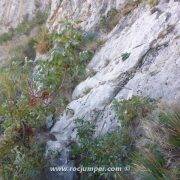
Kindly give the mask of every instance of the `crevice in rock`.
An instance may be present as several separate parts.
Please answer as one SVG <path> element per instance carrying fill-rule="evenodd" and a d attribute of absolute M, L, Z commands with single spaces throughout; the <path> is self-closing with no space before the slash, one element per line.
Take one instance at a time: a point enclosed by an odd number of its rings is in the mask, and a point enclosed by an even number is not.
<path fill-rule="evenodd" d="M 149 66 L 146 68 L 149 68 L 150 64 L 152 64 L 155 60 L 156 56 L 158 56 L 158 51 L 162 49 L 163 48 L 167 47 L 169 45 L 167 43 L 160 45 L 154 48 L 149 48 L 146 52 L 139 60 L 134 67 L 127 71 L 121 74 L 120 74 L 118 78 L 113 81 L 115 82 L 110 82 L 111 86 L 116 86 L 115 90 L 114 91 L 113 95 L 111 99 L 113 100 L 107 104 L 104 108 L 105 109 L 109 106 L 120 91 L 124 88 L 130 90 L 132 90 L 125 87 L 131 79 L 133 79 L 136 73 L 141 69 L 146 66 Z M 149 61 L 146 60 L 150 57 L 152 56 L 151 60 Z M 117 82 L 119 83 L 116 83 Z"/>

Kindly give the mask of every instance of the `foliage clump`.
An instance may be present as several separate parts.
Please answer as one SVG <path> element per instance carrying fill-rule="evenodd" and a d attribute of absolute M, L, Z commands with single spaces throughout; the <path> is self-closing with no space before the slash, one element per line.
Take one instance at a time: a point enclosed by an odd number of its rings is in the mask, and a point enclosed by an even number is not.
<path fill-rule="evenodd" d="M 2 174 L 5 180 L 11 178 L 9 177 L 19 178 L 24 176 L 24 178 L 30 178 L 32 174 L 31 173 L 35 171 L 41 167 L 43 160 L 43 155 L 39 149 L 39 147 L 36 143 L 36 130 L 44 125 L 46 117 L 51 111 L 51 108 L 46 106 L 44 98 L 37 98 L 34 91 L 33 86 L 32 88 L 33 83 L 30 78 L 30 70 L 32 65 L 28 62 L 22 66 L 13 62 L 12 67 L 11 65 L 5 69 L 1 69 L 0 80 L 0 103 L 1 101 L 0 110 L 0 116 L 3 120 L 0 125 L 1 125 L 1 129 L 0 154 L 0 161 Z M 32 154 L 36 154 L 36 157 L 32 156 Z"/>
<path fill-rule="evenodd" d="M 137 137 L 132 137 L 134 125 L 139 122 L 139 118 L 146 117 L 149 112 L 150 112 L 152 108 L 152 104 L 149 100 L 145 98 L 134 97 L 130 100 L 124 100 L 119 102 L 114 100 L 114 108 L 116 112 L 117 116 L 120 121 L 120 126 L 116 131 L 109 133 L 102 137 L 94 137 L 95 131 L 95 125 L 88 121 L 82 119 L 78 119 L 75 121 L 77 129 L 77 134 L 79 139 L 78 144 L 74 144 L 72 147 L 72 154 L 75 159 L 78 166 L 92 167 L 96 166 L 97 167 L 102 167 L 106 168 L 111 167 L 121 167 L 123 168 L 131 164 L 132 160 L 132 156 L 135 151 L 135 141 Z M 91 177 L 117 178 L 126 178 L 130 174 L 127 172 L 106 172 L 101 173 L 99 172 L 95 174 L 84 174 L 83 176 Z"/>
<path fill-rule="evenodd" d="M 47 32 L 42 33 L 42 39 L 44 40 L 48 37 L 48 41 L 57 45 L 51 50 L 51 58 L 46 61 L 40 61 L 32 62 L 35 44 L 42 42 L 37 39 L 30 39 L 27 44 L 27 47 L 23 48 L 17 47 L 18 51 L 14 50 L 10 64 L 1 69 L 0 78 L 0 128 L 1 132 L 0 151 L 0 172 L 5 180 L 13 178 L 18 179 L 31 179 L 37 177 L 42 169 L 46 165 L 43 152 L 43 146 L 41 146 L 41 141 L 38 140 L 40 132 L 44 130 L 47 117 L 56 114 L 58 110 L 62 108 L 62 104 L 67 102 L 63 93 L 67 90 L 72 90 L 76 83 L 80 81 L 85 74 L 85 66 L 92 56 L 92 53 L 84 48 L 85 46 L 86 39 L 82 32 L 76 29 L 70 24 L 66 24 L 65 29 L 58 33 L 51 35 Z M 51 49 L 45 49 L 48 51 Z"/>
<path fill-rule="evenodd" d="M 36 144 L 32 144 L 30 149 L 26 147 L 20 146 L 14 146 L 11 150 L 9 154 L 9 155 L 4 157 L 1 162 L 2 164 L 1 166 L 2 170 L 2 174 L 4 179 L 12 179 L 12 177 L 15 179 L 30 179 L 40 177 L 40 173 L 42 170 L 46 165 L 46 164 L 43 153 L 44 153 L 45 147 L 42 143 L 42 145 L 35 143 Z"/>
<path fill-rule="evenodd" d="M 120 121 L 120 127 L 115 131 L 107 134 L 102 137 L 94 137 L 95 131 L 95 125 L 87 121 L 80 119 L 75 121 L 77 128 L 77 134 L 79 139 L 78 144 L 72 145 L 72 154 L 76 161 L 78 166 L 93 167 L 103 167 L 106 169 L 109 167 L 119 167 L 124 168 L 132 163 L 132 156 L 136 149 L 135 142 L 138 137 L 132 137 L 134 126 L 139 122 L 139 118 L 146 117 L 151 108 L 147 110 L 152 104 L 147 100 L 149 99 L 143 98 L 133 97 L 131 100 L 115 101 L 113 106 L 116 112 L 117 116 Z M 95 174 L 84 174 L 83 176 L 109 179 L 126 178 L 130 176 L 129 172 L 115 172 L 117 171 L 109 172 L 98 172 Z"/>
<path fill-rule="evenodd" d="M 143 118 L 144 118 L 152 111 L 153 107 L 153 100 L 146 98 L 142 98 L 137 96 L 133 96 L 131 99 L 120 101 L 114 101 L 114 108 L 117 115 L 121 123 L 121 126 L 125 126 L 125 127 L 132 123 L 137 119 L 138 121 Z"/>
<path fill-rule="evenodd" d="M 95 125 L 82 119 L 78 119 L 77 121 L 76 119 L 77 130 L 79 141 L 79 143 L 72 146 L 72 158 L 75 159 L 76 163 L 77 166 L 92 167 L 101 167 L 105 168 L 112 167 L 124 167 L 127 165 L 130 158 L 130 151 L 131 153 L 133 149 L 133 145 L 129 140 L 129 144 L 126 144 L 127 138 L 125 140 L 121 133 L 120 129 L 114 132 L 106 134 L 105 136 L 101 137 L 93 137 L 95 132 Z M 121 172 L 98 172 L 94 174 L 90 174 L 85 172 L 84 173 L 81 177 L 92 178 L 96 178 L 100 177 L 109 178 L 118 177 L 122 177 L 122 176 Z"/>
<path fill-rule="evenodd" d="M 152 99 L 134 96 L 130 100 L 114 101 L 114 109 L 121 125 L 118 130 L 107 134 L 102 137 L 95 137 L 95 124 L 81 119 L 76 120 L 77 134 L 79 139 L 78 143 L 72 146 L 72 156 L 75 161 L 77 166 L 94 167 L 121 167 L 130 165 L 132 171 L 128 172 L 97 172 L 96 174 L 84 173 L 80 175 L 82 178 L 86 178 L 125 179 L 136 177 L 140 179 L 177 179 L 178 175 L 178 161 L 174 158 L 178 156 L 179 142 L 180 137 L 179 124 L 180 117 L 179 113 L 162 109 L 158 106 L 158 102 Z"/>
<path fill-rule="evenodd" d="M 54 33 L 50 36 L 55 45 L 51 52 L 51 58 L 46 61 L 38 60 L 37 64 L 37 72 L 35 78 L 37 83 L 37 87 L 43 90 L 45 89 L 50 92 L 53 92 L 53 98 L 61 96 L 67 103 L 68 98 L 67 96 L 63 96 L 63 94 L 70 94 L 77 83 L 81 81 L 85 76 L 85 67 L 88 61 L 92 58 L 93 52 L 86 49 L 86 42 L 85 37 L 81 31 L 76 29 L 72 23 L 65 22 L 64 29 L 58 33 Z"/>
<path fill-rule="evenodd" d="M 179 112 L 170 110 L 169 109 L 164 111 L 159 109 L 158 112 L 154 118 L 157 118 L 156 120 L 154 119 L 150 124 L 154 124 L 148 128 L 150 128 L 146 135 L 149 141 L 144 147 L 139 148 L 137 152 L 134 154 L 133 161 L 134 170 L 135 174 L 143 179 L 178 179 L 179 163 L 178 158 L 177 160 L 180 144 L 179 145 L 180 135 L 180 116 Z"/>
<path fill-rule="evenodd" d="M 126 53 L 128 52 L 124 53 L 121 55 L 122 61 L 124 61 L 129 58 L 131 53 Z"/>
<path fill-rule="evenodd" d="M 176 179 L 178 174 L 178 169 L 176 160 L 170 159 L 174 156 L 178 156 L 176 154 L 177 150 L 178 152 L 180 135 L 179 127 L 180 129 L 179 123 L 180 117 L 178 112 L 172 110 L 162 109 L 158 106 L 158 102 L 148 98 L 143 98 L 134 96 L 131 99 L 118 102 L 115 102 L 116 113 L 121 123 L 121 127 L 126 127 L 125 130 L 130 132 L 130 138 L 134 140 L 135 146 L 135 150 L 132 154 L 131 159 L 132 174 L 142 179 Z M 128 125 L 130 128 L 129 130 Z"/>
<path fill-rule="evenodd" d="M 6 42 L 10 40 L 12 40 L 13 36 L 13 32 L 11 30 L 8 32 L 4 33 L 0 35 L 0 45 L 1 45 Z"/>

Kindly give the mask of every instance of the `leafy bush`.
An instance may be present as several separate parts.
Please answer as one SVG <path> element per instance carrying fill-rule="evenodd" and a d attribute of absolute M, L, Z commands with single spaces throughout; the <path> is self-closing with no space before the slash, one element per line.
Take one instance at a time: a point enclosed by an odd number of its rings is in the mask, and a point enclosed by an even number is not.
<path fill-rule="evenodd" d="M 127 100 L 117 101 L 115 99 L 114 104 L 114 108 L 119 120 L 120 120 L 121 124 L 122 127 L 126 127 L 130 125 L 130 124 L 132 125 L 135 120 L 141 121 L 139 120 L 143 118 L 144 118 L 152 111 L 154 107 L 154 103 L 152 99 L 135 96 L 134 95 L 131 99 Z"/>
<path fill-rule="evenodd" d="M 11 64 L 7 65 L 7 68 L 1 69 L 0 80 L 0 117 L 3 119 L 0 122 L 1 130 L 0 153 L 0 171 L 4 179 L 31 179 L 37 177 L 44 165 L 43 153 L 40 153 L 42 148 L 37 145 L 41 143 L 38 140 L 38 132 L 42 130 L 45 124 L 46 118 L 50 115 L 55 114 L 67 101 L 63 93 L 71 90 L 74 86 L 85 74 L 85 66 L 91 57 L 90 52 L 84 48 L 85 38 L 81 31 L 75 29 L 71 24 L 67 24 L 62 32 L 50 35 L 42 32 L 40 39 L 46 40 L 46 36 L 51 43 L 53 40 L 56 46 L 52 51 L 52 57 L 47 61 L 34 62 L 29 59 L 33 56 L 35 40 L 34 39 L 30 39 L 25 48 L 16 47 Z M 32 156 L 32 154 L 37 154 L 37 156 Z M 37 68 L 36 73 L 34 68 Z"/>
<path fill-rule="evenodd" d="M 36 144 L 36 130 L 44 125 L 47 116 L 51 111 L 51 107 L 46 106 L 44 97 L 38 97 L 33 88 L 33 83 L 30 79 L 31 73 L 31 69 L 32 65 L 28 63 L 21 65 L 14 63 L 5 69 L 1 69 L 0 80 L 0 117 L 3 117 L 3 121 L 1 122 L 1 126 L 2 132 L 0 144 L 0 162 L 2 174 L 5 180 L 11 177 L 18 178 L 22 177 L 27 178 L 32 175 L 31 173 L 39 169 L 43 160 L 42 155 L 39 150 Z M 32 156 L 35 152 L 37 155 L 36 157 Z M 38 159 L 38 155 L 40 156 Z"/>
<path fill-rule="evenodd" d="M 122 61 L 124 61 L 129 58 L 130 54 L 131 53 L 124 53 L 120 56 L 122 57 Z"/>
<path fill-rule="evenodd" d="M 100 179 L 98 178 L 113 179 L 127 179 L 132 177 L 136 177 L 140 179 L 177 179 L 178 175 L 178 160 L 174 159 L 178 154 L 180 134 L 179 127 L 179 113 L 171 111 L 162 110 L 157 106 L 157 102 L 151 99 L 147 98 L 133 96 L 130 100 L 114 101 L 114 108 L 118 119 L 119 119 L 121 127 L 116 131 L 109 133 L 102 137 L 95 137 L 95 125 L 88 121 L 81 119 L 77 119 L 75 122 L 77 129 L 77 134 L 79 139 L 78 143 L 72 145 L 72 156 L 75 161 L 77 166 L 94 167 L 122 167 L 127 165 L 131 165 L 131 172 L 111 172 L 105 173 L 97 172 L 96 174 L 86 173 L 80 174 L 81 178 L 93 178 Z M 143 126 L 148 124 L 148 126 Z"/>
<path fill-rule="evenodd" d="M 164 149 L 158 144 L 153 145 L 152 143 L 151 145 L 146 148 L 143 148 L 135 153 L 132 159 L 132 160 L 134 175 L 140 178 L 141 179 L 153 179 L 151 180 L 160 179 L 177 179 L 178 177 L 178 165 L 172 166 L 169 165 L 170 161 L 170 157 L 166 156 L 168 155 L 164 153 Z M 172 164 L 170 165 L 174 164 L 171 162 Z"/>
<path fill-rule="evenodd" d="M 132 138 L 130 138 L 130 133 L 129 135 L 128 129 L 119 129 L 116 131 L 109 133 L 102 137 L 94 137 L 95 129 L 95 125 L 89 122 L 82 119 L 78 119 L 75 121 L 77 129 L 77 134 L 79 139 L 78 144 L 74 144 L 72 147 L 72 158 L 75 159 L 76 163 L 77 166 L 92 167 L 102 167 L 106 168 L 111 167 L 126 167 L 130 162 L 131 155 L 134 150 L 134 142 Z M 125 178 L 127 174 L 128 173 L 116 172 L 98 172 L 94 174 L 85 173 L 81 176 L 85 178 L 107 178 L 107 179 L 116 177 Z"/>
<path fill-rule="evenodd" d="M 106 168 L 112 166 L 121 166 L 123 162 L 122 157 L 123 150 L 121 146 L 122 145 L 122 141 L 118 131 L 106 135 L 106 136 L 99 138 L 93 138 L 95 126 L 91 123 L 81 119 L 78 119 L 74 122 L 76 122 L 79 141 L 79 144 L 74 144 L 72 147 L 72 158 L 75 159 L 76 163 L 77 166 L 92 167 L 104 167 Z M 102 174 L 98 172 L 98 173 L 93 174 L 85 173 L 81 175 L 82 177 L 87 178 L 109 177 L 113 178 L 113 174 L 110 173 Z"/>
<path fill-rule="evenodd" d="M 139 122 L 139 118 L 145 118 L 151 111 L 153 107 L 153 103 L 149 99 L 145 98 L 134 97 L 129 100 L 118 101 L 114 101 L 114 108 L 118 118 L 120 122 L 121 127 L 116 131 L 109 133 L 102 137 L 94 137 L 95 130 L 95 126 L 93 123 L 86 121 L 82 119 L 78 119 L 75 121 L 77 129 L 77 134 L 79 139 L 78 144 L 74 144 L 72 147 L 72 155 L 75 159 L 78 166 L 92 167 L 96 166 L 97 167 L 124 167 L 131 164 L 133 155 L 136 151 L 135 146 L 135 142 L 138 137 L 134 137 L 132 136 L 135 124 Z M 126 178 L 129 174 L 126 172 L 103 172 L 104 174 L 99 173 L 93 174 L 85 174 L 84 176 L 94 177 L 115 178 L 119 177 L 122 178 Z"/>
<path fill-rule="evenodd" d="M 142 145 L 136 146 L 135 151 L 131 154 L 133 154 L 130 159 L 132 168 L 132 174 L 142 179 L 176 179 L 178 174 L 178 169 L 176 165 L 176 160 L 171 161 L 171 157 L 175 156 L 176 158 L 176 153 L 179 147 L 180 131 L 180 126 L 179 122 L 180 118 L 179 113 L 165 109 L 161 110 L 158 106 L 156 101 L 148 98 L 143 98 L 135 96 L 128 100 L 118 101 L 114 101 L 114 105 L 117 116 L 121 123 L 122 129 L 122 134 L 129 132 L 127 137 L 134 140 L 133 142 L 136 144 L 140 144 L 140 141 L 145 142 Z M 139 131 L 141 132 L 139 135 Z"/>
<path fill-rule="evenodd" d="M 135 97 L 130 98 L 132 99 L 120 101 L 115 101 L 114 105 L 117 116 L 121 123 L 123 135 L 128 132 L 129 139 L 133 139 L 135 144 L 142 144 L 140 141 L 145 142 L 142 145 L 136 146 L 135 151 L 131 153 L 133 154 L 130 159 L 131 163 L 132 170 L 132 174 L 142 179 L 176 179 L 178 174 L 178 169 L 176 165 L 176 160 L 171 161 L 171 157 L 175 156 L 176 158 L 176 153 L 179 147 L 180 131 L 179 132 L 180 127 L 179 120 L 180 118 L 179 113 L 171 111 L 165 109 L 161 110 L 157 105 L 157 102 L 151 99 L 147 98 Z M 141 132 L 139 135 L 139 131 Z"/>
<path fill-rule="evenodd" d="M 4 33 L 1 35 L 0 36 L 0 45 L 1 45 L 6 42 L 10 40 L 12 40 L 13 34 L 13 33 L 11 30 L 10 32 Z"/>
<path fill-rule="evenodd" d="M 151 180 L 160 179 L 166 179 L 166 175 L 165 177 L 163 166 L 165 166 L 166 160 L 165 162 L 164 156 L 160 150 L 159 151 L 158 147 L 152 146 L 154 147 L 149 147 L 146 149 L 144 149 L 140 152 L 136 152 L 136 154 L 134 156 L 134 162 L 136 163 L 135 166 L 141 171 L 138 171 L 138 176 L 142 179 L 153 179 Z"/>
<path fill-rule="evenodd" d="M 177 148 L 180 147 L 180 113 L 175 111 L 176 112 L 161 112 L 159 115 L 159 119 L 160 123 L 164 126 L 166 130 L 169 135 L 169 139 L 168 143 L 173 147 Z"/>
<path fill-rule="evenodd" d="M 92 56 L 91 52 L 85 49 L 84 50 L 85 44 L 84 37 L 81 31 L 75 29 L 71 23 L 66 23 L 64 28 L 61 32 L 54 34 L 51 35 L 53 41 L 56 45 L 54 49 L 52 49 L 51 58 L 47 61 L 43 61 L 39 60 L 38 70 L 38 74 L 36 76 L 36 80 L 40 85 L 42 89 L 47 89 L 50 91 L 58 92 L 62 90 L 62 87 L 66 88 L 66 92 L 72 91 L 72 90 L 77 83 L 82 80 L 82 79 L 85 75 L 85 67 L 86 63 L 90 60 Z"/>
<path fill-rule="evenodd" d="M 46 146 L 38 144 L 34 143 L 36 144 L 32 144 L 30 149 L 22 146 L 15 146 L 15 147 L 11 149 L 11 151 L 9 155 L 4 157 L 2 161 L 3 177 L 5 179 L 12 179 L 12 177 L 15 179 L 29 179 L 33 178 L 38 177 L 40 172 L 42 169 L 46 164 L 43 154 Z"/>

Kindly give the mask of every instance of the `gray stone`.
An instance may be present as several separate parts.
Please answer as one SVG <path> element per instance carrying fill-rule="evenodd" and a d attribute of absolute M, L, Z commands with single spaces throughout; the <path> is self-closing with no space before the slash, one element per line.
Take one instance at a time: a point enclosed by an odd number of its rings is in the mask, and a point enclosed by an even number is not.
<path fill-rule="evenodd" d="M 119 124 L 112 108 L 112 103 L 114 99 L 126 99 L 130 98 L 134 95 L 148 96 L 153 98 L 162 99 L 172 103 L 180 100 L 180 37 L 180 14 L 179 10 L 180 6 L 180 2 L 171 0 L 169 3 L 165 1 L 160 2 L 156 9 L 152 9 L 147 5 L 141 4 L 135 9 L 124 17 L 121 18 L 119 22 L 110 33 L 106 35 L 106 42 L 102 48 L 97 52 L 87 67 L 89 71 L 93 70 L 95 74 L 79 84 L 75 89 L 73 93 L 73 101 L 69 104 L 67 109 L 71 109 L 74 113 L 69 117 L 65 110 L 63 117 L 59 117 L 59 120 L 52 129 L 52 132 L 56 137 L 58 141 L 53 143 L 60 143 L 66 141 L 66 143 L 76 140 L 76 131 L 74 119 L 78 118 L 82 118 L 96 122 L 96 136 L 103 135 L 104 133 L 112 131 L 117 128 Z M 121 12 L 126 2 L 121 0 L 113 1 L 76 0 L 74 1 L 63 1 L 58 6 L 56 1 L 52 1 L 52 11 L 49 20 L 49 28 L 58 30 L 62 25 L 57 23 L 65 17 L 82 20 L 81 27 L 87 31 L 97 30 L 96 27 L 99 21 L 100 16 L 112 8 L 116 8 Z M 130 53 L 129 57 L 123 61 L 121 56 L 126 53 Z"/>

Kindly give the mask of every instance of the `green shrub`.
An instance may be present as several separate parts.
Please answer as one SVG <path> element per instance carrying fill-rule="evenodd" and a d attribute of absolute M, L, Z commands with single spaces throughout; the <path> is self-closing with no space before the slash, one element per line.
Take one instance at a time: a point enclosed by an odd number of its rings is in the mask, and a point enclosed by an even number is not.
<path fill-rule="evenodd" d="M 159 179 L 177 179 L 178 177 L 178 165 L 173 167 L 169 167 L 167 166 L 171 164 L 168 164 L 170 159 L 169 158 L 164 152 L 165 152 L 159 144 L 158 143 L 153 145 L 152 144 L 148 147 L 147 148 L 143 148 L 135 153 L 132 159 L 132 164 L 134 175 L 140 178 L 141 179 L 150 179 L 154 180 Z"/>
<path fill-rule="evenodd" d="M 128 100 L 114 101 L 114 106 L 117 116 L 121 123 L 122 128 L 121 133 L 126 134 L 128 133 L 129 138 L 134 140 L 133 143 L 141 144 L 140 141 L 144 142 L 144 145 L 138 146 L 134 149 L 136 150 L 131 153 L 133 154 L 130 158 L 131 165 L 133 174 L 141 179 L 176 179 L 178 174 L 178 168 L 176 165 L 176 161 L 170 163 L 171 159 L 170 157 L 176 156 L 176 153 L 179 147 L 180 133 L 180 124 L 179 122 L 180 118 L 179 113 L 174 111 L 165 109 L 161 110 L 157 105 L 157 102 L 151 99 L 147 98 L 137 97 L 135 96 Z M 138 128 L 138 131 L 142 131 L 141 134 L 136 133 Z M 171 154 L 169 150 L 169 149 L 171 149 Z"/>
<path fill-rule="evenodd" d="M 45 106 L 44 98 L 38 97 L 34 93 L 33 84 L 30 80 L 31 73 L 31 69 L 32 65 L 28 63 L 28 62 L 22 65 L 15 62 L 12 65 L 4 69 L 1 69 L 0 80 L 0 116 L 4 118 L 0 125 L 2 130 L 0 145 L 0 169 L 2 176 L 6 179 L 10 179 L 12 178 L 19 179 L 26 178 L 24 179 L 33 178 L 37 171 L 38 173 L 40 168 L 43 168 L 43 157 L 36 142 L 36 133 L 37 129 L 41 128 L 45 123 L 46 118 L 51 112 L 51 107 Z"/>
<path fill-rule="evenodd" d="M 138 175 L 141 179 L 153 179 L 151 180 L 160 179 L 165 179 L 167 178 L 165 174 L 164 175 L 165 168 L 162 168 L 167 164 L 165 164 L 166 162 L 164 158 L 165 158 L 161 151 L 157 148 L 159 147 L 152 146 L 154 147 L 149 147 L 146 149 L 144 149 L 140 152 L 136 152 L 135 156 L 134 154 L 134 160 L 133 158 L 136 167 L 139 168 Z"/>
<path fill-rule="evenodd" d="M 124 61 L 129 58 L 129 57 L 131 53 L 124 53 L 121 55 L 122 61 Z"/>
<path fill-rule="evenodd" d="M 56 34 L 52 34 L 52 37 L 53 41 L 56 45 L 56 46 L 52 51 L 52 58 L 45 62 L 43 61 L 39 61 L 39 70 L 37 78 L 41 80 L 39 83 L 44 87 L 41 88 L 46 88 L 50 90 L 55 89 L 59 92 L 59 87 L 65 87 L 70 90 L 74 88 L 75 84 L 82 80 L 85 75 L 85 66 L 88 61 L 92 58 L 92 54 L 91 52 L 84 49 L 85 46 L 84 41 L 84 37 L 81 31 L 75 29 L 72 24 L 66 23 L 64 29 L 60 32 Z"/>
<path fill-rule="evenodd" d="M 169 132 L 169 139 L 168 143 L 172 146 L 176 148 L 180 147 L 180 113 L 175 111 L 176 112 L 161 112 L 159 115 L 159 119 L 160 123 L 164 126 L 167 132 L 168 134 Z"/>
<path fill-rule="evenodd" d="M 45 124 L 46 117 L 59 112 L 56 112 L 68 103 L 66 97 L 63 93 L 72 89 L 75 85 L 85 74 L 85 64 L 91 59 L 91 54 L 84 48 L 85 38 L 82 32 L 73 28 L 71 24 L 67 24 L 65 29 L 58 34 L 48 35 L 50 42 L 54 41 L 57 45 L 52 51 L 52 57 L 47 61 L 32 62 L 30 59 L 33 55 L 34 51 L 34 45 L 37 41 L 31 38 L 24 47 L 17 47 L 13 53 L 12 62 L 0 71 L 0 116 L 4 120 L 0 122 L 1 130 L 0 153 L 0 172 L 5 179 L 29 179 L 36 178 L 44 166 L 44 162 L 43 153 L 38 152 L 40 147 L 36 146 L 41 142 L 37 141 L 38 132 L 42 130 Z M 36 73 L 34 73 L 34 67 L 38 68 Z M 32 156 L 32 154 L 37 154 L 37 156 Z M 43 35 L 43 39 L 47 36 Z M 40 89 L 40 84 L 42 85 Z"/>
<path fill-rule="evenodd" d="M 179 120 L 180 118 L 179 113 L 171 111 L 162 110 L 157 106 L 157 102 L 148 98 L 133 96 L 130 100 L 114 101 L 114 109 L 121 126 L 118 130 L 107 134 L 102 137 L 95 137 L 95 125 L 88 121 L 81 119 L 77 119 L 75 122 L 77 130 L 77 134 L 79 139 L 78 143 L 72 145 L 72 156 L 75 161 L 77 166 L 92 167 L 123 167 L 130 164 L 131 170 L 130 172 L 98 172 L 94 174 L 86 172 L 79 176 L 83 179 L 90 179 L 94 178 L 97 179 L 101 178 L 110 179 L 127 179 L 132 177 L 136 177 L 140 179 L 177 179 L 178 175 L 178 162 L 175 158 L 171 163 L 171 157 L 176 157 L 178 152 L 180 135 Z M 149 124 L 147 128 L 144 124 Z"/>
<path fill-rule="evenodd" d="M 35 178 L 39 176 L 42 169 L 46 164 L 43 154 L 45 150 L 45 146 L 44 145 L 36 144 L 33 143 L 30 149 L 25 147 L 20 146 L 16 146 L 13 148 L 11 150 L 10 154 L 7 156 L 3 157 L 3 160 L 1 161 L 2 165 L 3 173 L 3 179 L 12 179 L 30 179 Z"/>
<path fill-rule="evenodd" d="M 74 28 L 73 24 L 66 22 L 64 28 L 61 32 L 48 35 L 48 38 L 44 38 L 50 42 L 54 42 L 55 46 L 51 51 L 51 58 L 45 61 L 38 60 L 37 65 L 37 72 L 34 77 L 38 88 L 42 90 L 46 90 L 53 94 L 55 100 L 54 102 L 59 109 L 63 109 L 59 107 L 64 107 L 68 102 L 69 96 L 71 95 L 72 91 L 77 83 L 83 80 L 85 76 L 85 67 L 87 63 L 92 57 L 93 53 L 87 49 L 86 51 L 85 37 L 81 31 Z"/>
<path fill-rule="evenodd" d="M 76 160 L 77 167 L 81 166 L 88 167 L 102 167 L 106 168 L 111 167 L 124 167 L 129 164 L 130 155 L 133 150 L 133 145 L 131 141 L 125 144 L 125 140 L 127 142 L 127 138 L 121 133 L 121 129 L 114 132 L 106 134 L 104 137 L 100 137 L 94 138 L 93 136 L 95 132 L 95 125 L 87 121 L 80 119 L 78 119 L 75 121 L 77 129 L 77 134 L 79 139 L 79 143 L 72 146 L 72 158 Z M 88 173 L 84 173 L 81 177 L 88 178 L 97 178 L 99 177 L 112 178 L 116 176 L 121 176 L 123 175 L 119 172 L 98 172 L 94 174 Z"/>
<path fill-rule="evenodd" d="M 132 121 L 135 117 L 136 123 L 132 126 L 134 132 L 136 132 L 136 128 L 141 125 L 141 131 L 144 133 L 139 137 L 135 137 L 136 143 L 141 142 L 139 141 L 145 142 L 141 146 L 137 147 L 132 158 L 132 169 L 135 177 L 142 179 L 177 179 L 178 175 L 178 160 L 174 159 L 170 159 L 177 156 L 177 153 L 180 146 L 179 142 L 180 138 L 180 122 L 179 124 L 180 117 L 178 112 L 175 112 L 170 109 L 169 110 L 165 109 L 160 109 L 155 103 L 152 107 L 151 103 L 147 107 L 147 100 L 143 101 L 142 105 L 139 104 L 139 98 L 135 97 L 130 100 L 126 101 L 119 109 L 123 110 L 124 109 L 126 113 L 122 113 L 120 110 L 117 116 L 125 122 L 121 125 L 125 124 L 125 126 L 130 123 L 132 124 Z M 139 124 L 137 127 L 137 118 L 139 122 Z M 148 116 L 144 116 L 144 112 L 147 115 L 148 112 Z M 130 103 L 130 106 L 127 104 Z"/>
<path fill-rule="evenodd" d="M 147 98 L 134 97 L 129 100 L 118 101 L 114 101 L 114 108 L 118 118 L 120 122 L 121 127 L 116 131 L 109 133 L 102 137 L 94 137 L 95 129 L 95 125 L 88 121 L 81 119 L 77 119 L 75 122 L 77 130 L 77 134 L 79 139 L 78 144 L 74 144 L 72 147 L 72 157 L 77 161 L 78 166 L 93 167 L 126 167 L 127 165 L 131 165 L 132 161 L 133 155 L 136 151 L 135 146 L 135 142 L 138 137 L 134 137 L 132 136 L 134 129 L 135 124 L 140 121 L 139 119 L 145 118 L 151 111 L 153 108 L 153 103 Z M 100 173 L 92 174 L 94 175 L 86 173 L 82 176 L 94 178 L 100 177 L 109 178 L 126 178 L 130 174 L 127 172 L 106 172 Z"/>
<path fill-rule="evenodd" d="M 1 35 L 0 36 L 0 45 L 1 45 L 6 42 L 12 40 L 13 34 L 13 33 L 11 30 L 10 32 L 4 33 Z"/>
<path fill-rule="evenodd" d="M 146 98 L 135 96 L 134 95 L 131 99 L 127 100 L 117 101 L 115 99 L 114 104 L 114 108 L 119 120 L 120 120 L 121 124 L 121 126 L 126 127 L 133 124 L 133 123 L 136 119 L 139 120 L 144 118 L 153 110 L 154 106 L 153 100 Z"/>
<path fill-rule="evenodd" d="M 43 152 L 41 153 L 42 148 L 37 145 L 41 142 L 37 141 L 38 132 L 45 126 L 46 117 L 59 112 L 57 111 L 67 104 L 67 99 L 64 94 L 73 89 L 77 82 L 79 82 L 85 75 L 85 65 L 92 57 L 92 52 L 86 49 L 87 37 L 79 30 L 75 29 L 71 23 L 67 23 L 64 30 L 56 34 L 50 34 L 44 28 L 36 39 L 29 39 L 27 43 L 22 46 L 18 46 L 11 52 L 12 54 L 11 63 L 4 68 L 1 69 L 0 78 L 0 117 L 3 119 L 0 123 L 1 130 L 0 153 L 0 172 L 4 179 L 29 179 L 36 178 L 40 171 L 44 166 Z M 41 25 L 44 21 L 44 16 L 40 12 L 35 19 L 29 22 L 23 21 L 13 32 L 17 35 L 29 33 L 31 29 L 35 25 Z M 35 57 L 35 44 L 38 47 L 45 42 L 48 42 L 48 46 L 40 52 L 48 52 L 52 47 L 53 43 L 56 44 L 55 48 L 51 50 L 52 54 L 51 58 L 46 61 L 31 62 Z M 37 74 L 33 72 L 35 66 L 37 69 Z"/>

